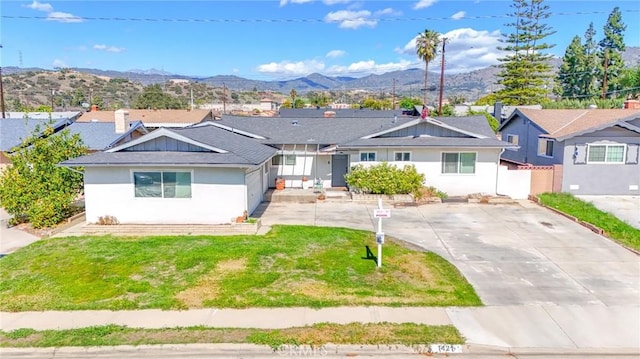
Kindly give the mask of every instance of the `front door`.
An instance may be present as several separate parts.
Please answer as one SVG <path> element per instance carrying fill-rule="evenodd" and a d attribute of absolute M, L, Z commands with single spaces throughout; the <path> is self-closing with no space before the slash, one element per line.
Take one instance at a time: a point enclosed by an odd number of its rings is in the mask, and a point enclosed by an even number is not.
<path fill-rule="evenodd" d="M 346 182 L 344 177 L 348 172 L 348 155 L 340 154 L 338 155 L 332 155 L 332 169 L 331 167 L 332 175 L 332 180 L 331 187 L 346 187 Z"/>

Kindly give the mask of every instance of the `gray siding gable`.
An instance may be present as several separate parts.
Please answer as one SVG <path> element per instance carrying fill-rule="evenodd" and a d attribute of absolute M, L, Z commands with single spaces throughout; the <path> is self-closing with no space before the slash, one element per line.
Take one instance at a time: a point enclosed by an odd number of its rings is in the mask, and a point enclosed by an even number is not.
<path fill-rule="evenodd" d="M 421 122 L 414 126 L 404 128 L 381 135 L 380 138 L 405 137 L 417 137 L 421 136 L 436 137 L 458 137 L 471 138 L 471 136 L 449 129 L 429 123 Z"/>
<path fill-rule="evenodd" d="M 165 151 L 188 152 L 214 152 L 208 149 L 171 138 L 166 136 L 162 136 L 148 141 L 143 142 L 133 146 L 128 147 L 122 150 L 124 152 L 147 151 Z"/>

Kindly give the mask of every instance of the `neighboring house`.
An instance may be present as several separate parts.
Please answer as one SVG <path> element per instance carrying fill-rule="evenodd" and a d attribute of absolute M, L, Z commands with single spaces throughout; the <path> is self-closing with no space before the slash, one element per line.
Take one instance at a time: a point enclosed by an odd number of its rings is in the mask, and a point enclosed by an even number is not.
<path fill-rule="evenodd" d="M 203 110 L 199 109 L 189 110 L 165 110 L 167 109 L 158 110 L 120 109 L 127 112 L 130 121 L 141 121 L 147 129 L 153 129 L 162 127 L 173 128 L 179 128 L 214 119 L 211 110 Z M 116 111 L 91 111 L 83 114 L 77 121 L 81 123 L 86 122 L 103 122 L 114 123 L 116 120 Z"/>
<path fill-rule="evenodd" d="M 22 143 L 22 141 L 32 135 L 34 131 L 38 128 L 41 134 L 49 125 L 53 130 L 54 134 L 74 123 L 81 114 L 81 112 L 55 112 L 51 113 L 41 112 L 5 112 L 6 118 L 0 120 L 0 168 L 10 163 L 10 161 L 7 156 L 14 148 Z"/>
<path fill-rule="evenodd" d="M 640 141 L 640 109 L 587 109 L 565 110 L 540 110 L 520 108 L 515 110 L 499 128 L 503 140 L 519 146 L 517 149 L 506 151 L 502 157 L 508 161 L 541 166 L 562 165 L 562 191 L 576 194 L 621 195 L 638 195 L 640 183 L 640 165 L 638 160 Z"/>
<path fill-rule="evenodd" d="M 194 128 L 174 129 L 160 128 L 148 134 L 108 150 L 65 161 L 60 165 L 68 167 L 85 167 L 85 198 L 86 220 L 89 224 L 98 222 L 100 217 L 113 216 L 122 224 L 135 223 L 156 224 L 214 224 L 227 223 L 241 215 L 253 212 L 262 200 L 268 186 L 266 181 L 267 163 L 275 154 L 276 149 L 259 143 L 252 139 L 212 126 Z"/>

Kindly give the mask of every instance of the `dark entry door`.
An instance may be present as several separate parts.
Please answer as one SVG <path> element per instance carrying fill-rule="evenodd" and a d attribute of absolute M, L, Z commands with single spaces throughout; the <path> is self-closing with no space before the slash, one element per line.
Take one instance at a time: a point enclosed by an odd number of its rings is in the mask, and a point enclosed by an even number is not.
<path fill-rule="evenodd" d="M 346 187 L 346 182 L 344 176 L 348 171 L 348 155 L 338 154 L 340 155 L 332 155 L 332 180 L 331 187 Z"/>

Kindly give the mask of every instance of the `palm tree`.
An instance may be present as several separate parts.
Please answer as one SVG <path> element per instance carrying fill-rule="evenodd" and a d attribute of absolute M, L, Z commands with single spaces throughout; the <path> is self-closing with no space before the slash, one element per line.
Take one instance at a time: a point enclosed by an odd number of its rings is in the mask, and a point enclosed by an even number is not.
<path fill-rule="evenodd" d="M 295 100 L 297 96 L 297 93 L 295 89 L 292 89 L 290 93 L 290 96 L 292 100 L 291 104 L 291 108 L 295 108 Z"/>
<path fill-rule="evenodd" d="M 440 41 L 440 34 L 436 31 L 425 29 L 424 33 L 419 33 L 416 42 L 416 52 L 419 58 L 425 62 L 424 89 L 424 106 L 428 105 L 427 104 L 428 81 L 428 67 L 429 63 L 436 57 L 438 45 Z"/>

